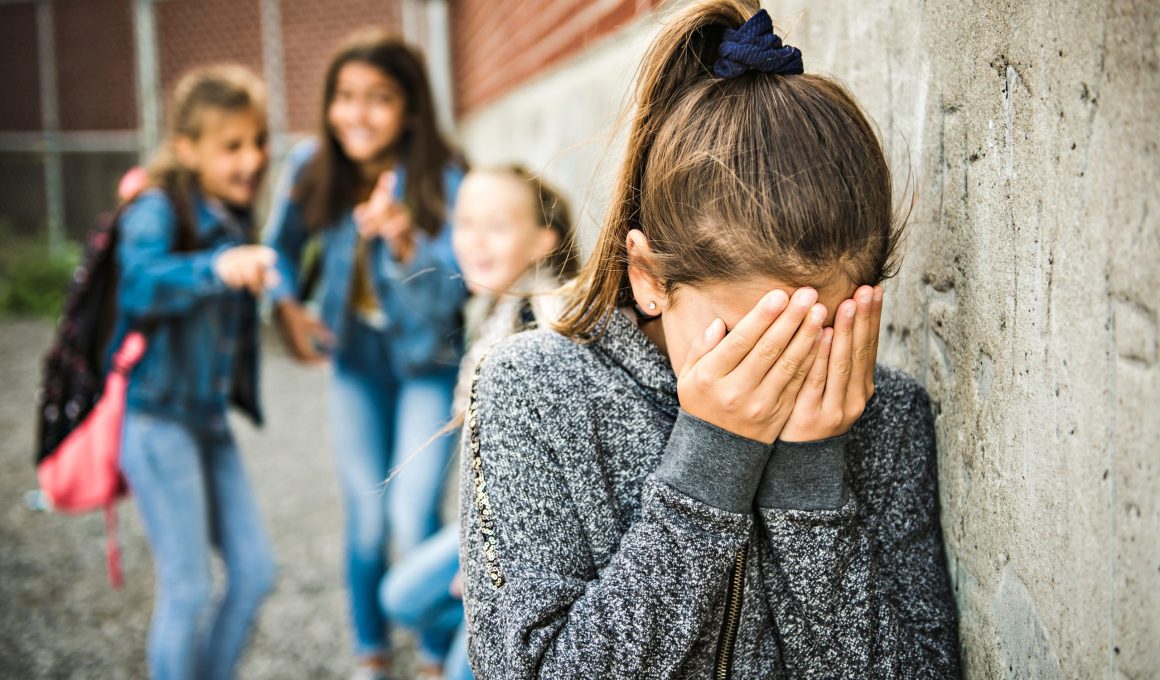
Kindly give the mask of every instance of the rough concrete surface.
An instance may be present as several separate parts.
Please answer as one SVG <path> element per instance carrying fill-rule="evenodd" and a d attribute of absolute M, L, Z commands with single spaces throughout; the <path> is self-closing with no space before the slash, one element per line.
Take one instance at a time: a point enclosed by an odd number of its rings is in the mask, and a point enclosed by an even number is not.
<path fill-rule="evenodd" d="M 791 43 L 803 49 L 807 71 L 835 74 L 850 86 L 879 125 L 902 187 L 908 179 L 916 200 L 904 269 L 888 287 L 884 360 L 914 373 L 929 389 L 937 416 L 942 515 L 962 622 L 961 645 L 970 678 L 1160 678 L 1160 367 L 1157 363 L 1157 315 L 1160 311 L 1160 5 L 1154 2 L 952 2 L 828 0 L 766 4 Z M 477 164 L 521 159 L 562 184 L 584 209 L 587 244 L 605 202 L 619 147 L 607 107 L 619 102 L 658 20 L 649 17 L 468 118 L 461 128 L 464 145 Z"/>

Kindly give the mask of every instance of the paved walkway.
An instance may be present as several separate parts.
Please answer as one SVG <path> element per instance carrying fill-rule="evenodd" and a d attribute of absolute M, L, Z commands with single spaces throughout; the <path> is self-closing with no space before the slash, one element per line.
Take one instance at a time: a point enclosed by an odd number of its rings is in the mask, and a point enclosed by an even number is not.
<path fill-rule="evenodd" d="M 136 512 L 131 503 L 120 506 L 125 588 L 119 592 L 109 589 L 105 574 L 103 521 L 100 515 L 70 517 L 28 510 L 22 496 L 36 485 L 32 463 L 35 399 L 41 356 L 51 340 L 51 327 L 43 322 L 0 320 L 0 678 L 99 678 L 103 680 L 147 677 L 144 649 L 153 589 L 152 565 Z M 325 369 L 307 369 L 294 364 L 274 342 L 267 342 L 263 376 L 269 424 L 261 433 L 238 419 L 236 431 L 272 537 L 280 567 L 280 581 L 264 609 L 240 678 L 342 678 L 350 672 L 346 610 L 340 566 L 341 522 L 338 490 L 328 450 L 324 409 Z"/>

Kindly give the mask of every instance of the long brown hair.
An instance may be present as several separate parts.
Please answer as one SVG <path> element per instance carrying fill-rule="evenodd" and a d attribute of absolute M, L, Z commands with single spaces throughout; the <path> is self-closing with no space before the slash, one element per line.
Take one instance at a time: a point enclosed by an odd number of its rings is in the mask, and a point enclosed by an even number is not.
<path fill-rule="evenodd" d="M 197 187 L 197 179 L 194 172 L 179 162 L 173 148 L 174 141 L 182 137 L 197 140 L 203 132 L 205 112 L 213 109 L 229 112 L 253 111 L 264 119 L 265 103 L 265 90 L 260 79 L 245 67 L 231 64 L 221 64 L 197 68 L 186 73 L 179 79 L 169 103 L 167 118 L 167 134 L 165 143 L 151 160 L 147 168 L 149 179 L 147 187 L 161 188 L 173 204 L 178 223 L 175 250 L 186 251 L 195 248 L 194 193 Z"/>
<path fill-rule="evenodd" d="M 296 188 L 296 197 L 303 205 L 305 221 L 312 229 L 320 229 L 333 224 L 357 202 L 359 189 L 364 183 L 357 166 L 345 153 L 329 125 L 328 111 L 336 93 L 339 72 L 348 63 L 362 63 L 373 67 L 398 83 L 405 96 L 405 121 L 402 134 L 394 149 L 399 160 L 406 169 L 404 203 L 410 210 L 415 226 L 433 236 L 441 231 L 446 215 L 444 171 L 449 163 L 464 164 L 438 131 L 434 105 L 424 63 L 419 54 L 400 39 L 380 29 L 368 29 L 351 34 L 340 46 L 330 61 L 326 72 L 322 107 L 319 151 L 306 168 Z"/>
<path fill-rule="evenodd" d="M 823 285 L 844 278 L 848 283 L 874 284 L 896 273 L 901 224 L 894 214 L 890 170 L 876 133 L 853 96 L 834 79 L 812 74 L 784 75 L 750 72 L 729 80 L 712 73 L 724 30 L 738 28 L 759 9 L 752 0 L 704 0 L 682 11 L 665 26 L 641 62 L 626 155 L 593 253 L 569 295 L 557 330 L 579 340 L 589 339 L 609 310 L 633 302 L 627 279 L 626 237 L 632 228 L 644 232 L 653 255 L 648 262 L 632 262 L 656 276 L 670 294 L 680 286 L 737 280 L 757 275 L 772 277 L 791 285 Z"/>

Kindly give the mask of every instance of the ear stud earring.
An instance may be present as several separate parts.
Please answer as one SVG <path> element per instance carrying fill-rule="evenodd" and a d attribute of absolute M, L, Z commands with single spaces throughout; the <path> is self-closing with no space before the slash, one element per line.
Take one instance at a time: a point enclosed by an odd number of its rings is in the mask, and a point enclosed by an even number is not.
<path fill-rule="evenodd" d="M 657 306 L 655 302 L 651 301 L 648 304 L 648 309 L 651 310 L 655 310 Z"/>

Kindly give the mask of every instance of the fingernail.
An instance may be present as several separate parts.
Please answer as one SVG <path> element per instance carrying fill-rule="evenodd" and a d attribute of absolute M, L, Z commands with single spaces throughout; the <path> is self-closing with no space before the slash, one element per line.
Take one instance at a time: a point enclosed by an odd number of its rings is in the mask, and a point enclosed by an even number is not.
<path fill-rule="evenodd" d="M 715 334 L 716 329 L 719 319 L 715 319 L 708 327 L 705 332 L 703 338 L 705 342 L 710 342 Z"/>
<path fill-rule="evenodd" d="M 775 290 L 766 295 L 766 303 L 768 308 L 774 312 L 779 312 L 784 308 L 788 301 L 788 296 L 783 290 Z"/>
<path fill-rule="evenodd" d="M 859 298 L 862 303 L 868 303 L 872 300 L 873 296 L 873 292 L 870 288 L 866 290 L 862 291 Z"/>
<path fill-rule="evenodd" d="M 807 307 L 813 304 L 817 299 L 817 292 L 811 288 L 803 288 L 796 291 L 794 298 L 797 303 L 803 307 Z"/>
<path fill-rule="evenodd" d="M 844 307 L 846 317 L 853 317 L 856 312 L 856 305 L 852 304 L 849 304 Z"/>
<path fill-rule="evenodd" d="M 882 301 L 884 293 L 884 289 L 881 285 L 874 288 L 874 301 Z"/>
<path fill-rule="evenodd" d="M 820 322 L 825 318 L 826 311 L 823 305 L 818 304 L 813 306 L 810 312 L 811 321 Z"/>

